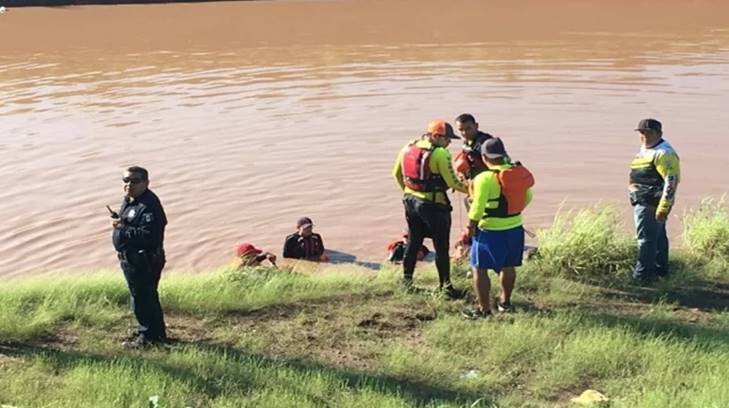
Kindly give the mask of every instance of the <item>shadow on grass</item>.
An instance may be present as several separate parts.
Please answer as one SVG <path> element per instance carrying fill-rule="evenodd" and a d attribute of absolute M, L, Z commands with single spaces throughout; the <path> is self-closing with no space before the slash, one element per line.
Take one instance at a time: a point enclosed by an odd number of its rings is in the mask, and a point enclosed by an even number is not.
<path fill-rule="evenodd" d="M 608 288 L 604 288 L 603 294 L 609 298 L 619 298 L 629 297 L 644 303 L 668 302 L 687 308 L 695 308 L 707 312 L 720 312 L 729 310 L 729 284 L 721 282 L 709 281 L 695 277 L 684 279 L 680 277 L 674 277 L 664 281 L 660 281 L 647 285 L 639 285 L 632 282 L 627 282 Z"/>
<path fill-rule="evenodd" d="M 356 256 L 352 254 L 340 251 L 330 249 L 326 249 L 326 254 L 330 256 L 330 263 L 335 264 L 352 264 L 376 271 L 380 270 L 383 264 L 376 262 L 372 262 L 358 261 Z"/>
<path fill-rule="evenodd" d="M 696 308 L 705 311 L 714 312 L 729 311 L 729 288 L 723 288 L 719 286 L 711 287 L 704 285 L 693 285 L 679 288 L 672 288 L 665 290 L 637 289 L 636 292 L 641 300 L 653 302 L 663 300 L 689 308 Z"/>
<path fill-rule="evenodd" d="M 622 289 L 631 293 L 639 300 L 652 303 L 659 301 L 674 303 L 687 308 L 695 308 L 704 311 L 717 312 L 729 310 L 729 282 L 725 282 L 707 279 L 703 270 L 703 266 L 695 265 L 682 257 L 674 257 L 670 259 L 669 268 L 672 273 L 667 279 L 663 279 L 648 286 L 637 285 L 632 282 L 622 284 Z"/>
<path fill-rule="evenodd" d="M 694 308 L 707 312 L 720 312 L 729 310 L 729 281 L 711 280 L 707 279 L 702 266 L 692 264 L 681 257 L 671 258 L 669 269 L 671 273 L 668 278 L 663 278 L 647 284 L 634 281 L 631 277 L 632 271 L 628 270 L 613 274 L 599 275 L 587 275 L 583 277 L 565 276 L 561 278 L 598 289 L 600 293 L 608 299 L 630 299 L 643 303 L 650 304 L 659 302 L 675 304 L 687 308 Z M 534 292 L 538 291 L 533 282 L 529 289 Z"/>
<path fill-rule="evenodd" d="M 360 307 L 371 302 L 381 303 L 392 301 L 394 295 L 392 289 L 382 289 L 380 290 L 373 290 L 369 292 L 338 294 L 331 295 L 323 294 L 319 297 L 310 298 L 303 300 L 291 300 L 289 301 L 282 299 L 280 303 L 246 308 L 223 310 L 220 314 L 226 316 L 276 316 L 280 318 L 287 318 L 295 315 L 303 311 L 321 308 L 333 310 L 340 307 L 351 307 L 356 306 Z"/>
<path fill-rule="evenodd" d="M 245 395 L 259 390 L 263 392 L 270 386 L 285 388 L 294 395 L 303 396 L 316 406 L 330 406 L 331 402 L 320 396 L 307 392 L 306 382 L 286 381 L 277 382 L 274 374 L 277 370 L 286 369 L 298 376 L 316 378 L 327 377 L 351 390 L 369 390 L 404 399 L 415 406 L 435 405 L 442 403 L 476 406 L 488 406 L 494 402 L 489 397 L 469 392 L 462 392 L 417 381 L 385 375 L 365 373 L 306 360 L 294 359 L 273 359 L 267 356 L 213 343 L 201 342 L 178 343 L 155 349 L 149 358 L 137 352 L 123 354 L 107 355 L 16 344 L 0 344 L 0 353 L 21 358 L 42 358 L 57 370 L 71 369 L 80 366 L 105 368 L 115 364 L 122 364 L 137 370 L 150 369 L 189 386 L 190 398 L 213 399 L 232 389 L 236 394 Z M 186 349 L 194 349 L 217 355 L 227 360 L 224 365 L 213 365 L 206 367 L 204 374 L 190 368 L 168 362 L 173 359 L 160 358 L 159 353 L 180 351 Z M 247 372 L 241 375 L 240 363 L 248 363 L 257 370 L 271 370 L 271 377 L 259 381 L 255 375 Z M 231 373 L 224 368 L 233 364 L 239 369 Z M 220 382 L 225 377 L 229 383 Z"/>
<path fill-rule="evenodd" d="M 428 405 L 434 402 L 471 403 L 480 399 L 485 404 L 489 400 L 482 395 L 457 391 L 417 381 L 380 374 L 376 375 L 331 366 L 307 360 L 295 359 L 289 359 L 284 361 L 274 360 L 262 355 L 252 354 L 237 349 L 210 343 L 204 344 L 193 344 L 192 346 L 218 354 L 225 353 L 239 359 L 253 358 L 259 360 L 264 367 L 276 368 L 283 366 L 302 374 L 327 375 L 332 376 L 343 383 L 348 389 L 373 389 L 392 395 L 399 395 L 419 406 Z"/>
<path fill-rule="evenodd" d="M 725 349 L 729 348 L 729 329 L 699 325 L 654 317 L 627 315 L 617 315 L 606 313 L 587 313 L 580 314 L 583 322 L 593 326 L 615 328 L 624 327 L 642 336 L 660 336 L 714 349 L 718 348 Z"/>

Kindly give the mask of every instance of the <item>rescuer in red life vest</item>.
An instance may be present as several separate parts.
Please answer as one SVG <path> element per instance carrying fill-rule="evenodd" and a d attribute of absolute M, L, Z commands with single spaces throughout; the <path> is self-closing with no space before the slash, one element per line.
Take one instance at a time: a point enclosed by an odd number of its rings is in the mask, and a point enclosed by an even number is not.
<path fill-rule="evenodd" d="M 479 126 L 473 115 L 466 113 L 459 115 L 456 119 L 456 127 L 464 139 L 462 148 L 454 160 L 454 166 L 457 173 L 467 180 L 472 180 L 479 174 L 488 169 L 481 156 L 481 147 L 485 142 L 494 136 L 479 130 Z"/>
<path fill-rule="evenodd" d="M 461 139 L 454 132 L 451 125 L 442 120 L 435 120 L 428 125 L 427 132 L 420 138 L 409 143 L 400 151 L 392 172 L 394 178 L 404 193 L 403 203 L 409 232 L 405 256 L 403 261 L 404 283 L 406 287 L 411 287 L 418 251 L 426 236 L 432 238 L 435 251 L 435 261 L 439 275 L 440 287 L 448 297 L 455 298 L 462 297 L 462 292 L 454 288 L 450 280 L 449 240 L 450 236 L 452 207 L 446 191 L 450 188 L 467 194 L 467 188 L 456 176 L 451 163 L 451 156 L 447 148 L 452 139 Z"/>

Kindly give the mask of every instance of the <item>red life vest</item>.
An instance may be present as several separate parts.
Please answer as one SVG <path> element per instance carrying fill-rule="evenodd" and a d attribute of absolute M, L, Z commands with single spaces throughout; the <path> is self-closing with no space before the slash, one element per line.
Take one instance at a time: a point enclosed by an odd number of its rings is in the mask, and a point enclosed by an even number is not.
<path fill-rule="evenodd" d="M 405 186 L 414 191 L 423 192 L 442 192 L 447 191 L 447 185 L 443 178 L 438 174 L 433 174 L 430 169 L 430 159 L 437 146 L 432 145 L 428 148 L 417 147 L 416 140 L 408 145 L 403 154 L 402 159 L 402 173 Z"/>
<path fill-rule="evenodd" d="M 464 175 L 469 173 L 471 169 L 471 165 L 467 151 L 461 150 L 454 159 L 454 169 L 460 174 Z"/>
<path fill-rule="evenodd" d="M 516 162 L 511 168 L 500 170 L 487 170 L 496 173 L 499 184 L 501 188 L 501 193 L 499 197 L 490 201 L 498 201 L 498 207 L 491 209 L 486 209 L 484 217 L 493 217 L 504 218 L 518 215 L 523 211 L 526 206 L 526 198 L 528 189 L 534 185 L 535 181 L 531 172 L 524 166 L 520 162 Z"/>
<path fill-rule="evenodd" d="M 481 132 L 478 133 L 474 141 L 470 144 L 464 144 L 461 151 L 457 155 L 454 160 L 454 169 L 466 179 L 472 179 L 479 174 L 487 169 L 487 168 L 481 156 L 481 146 L 489 139 L 493 137 L 489 134 Z"/>

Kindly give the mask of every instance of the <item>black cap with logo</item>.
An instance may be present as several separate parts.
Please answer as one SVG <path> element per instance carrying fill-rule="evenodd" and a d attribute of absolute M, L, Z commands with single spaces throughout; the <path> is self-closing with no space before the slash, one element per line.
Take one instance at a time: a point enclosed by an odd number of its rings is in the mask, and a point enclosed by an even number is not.
<path fill-rule="evenodd" d="M 481 154 L 490 159 L 497 159 L 503 157 L 507 155 L 504 145 L 502 141 L 499 137 L 495 137 L 487 140 L 482 144 L 481 149 Z"/>
<path fill-rule="evenodd" d="M 648 119 L 644 119 L 639 122 L 638 127 L 634 131 L 641 131 L 652 130 L 662 134 L 662 126 L 661 122 L 655 119 L 649 118 Z"/>

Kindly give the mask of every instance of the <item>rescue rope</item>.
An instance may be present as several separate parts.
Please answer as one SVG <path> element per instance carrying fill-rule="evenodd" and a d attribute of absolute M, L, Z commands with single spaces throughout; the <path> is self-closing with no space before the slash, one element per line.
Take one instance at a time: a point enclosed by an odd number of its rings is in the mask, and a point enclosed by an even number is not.
<path fill-rule="evenodd" d="M 457 200 L 458 212 L 458 231 L 459 237 L 463 230 L 463 220 L 462 216 L 463 208 L 462 210 L 464 204 L 462 203 L 464 202 L 463 193 L 457 192 L 457 196 L 458 194 L 459 200 Z"/>

